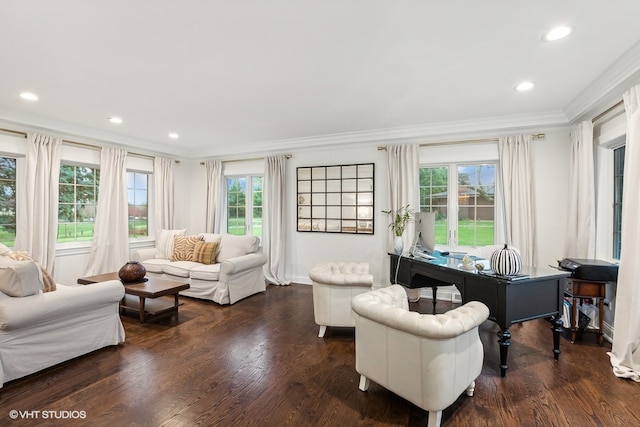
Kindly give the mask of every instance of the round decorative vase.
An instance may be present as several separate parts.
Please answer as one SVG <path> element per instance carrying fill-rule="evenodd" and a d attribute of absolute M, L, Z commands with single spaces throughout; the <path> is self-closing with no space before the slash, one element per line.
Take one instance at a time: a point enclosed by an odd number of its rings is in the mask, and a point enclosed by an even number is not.
<path fill-rule="evenodd" d="M 122 282 L 127 283 L 142 282 L 146 274 L 146 269 L 142 264 L 137 261 L 129 261 L 118 271 L 118 275 Z"/>
<path fill-rule="evenodd" d="M 401 236 L 395 236 L 393 249 L 393 253 L 397 255 L 401 255 L 403 253 L 404 245 L 403 237 Z"/>
<path fill-rule="evenodd" d="M 520 271 L 521 265 L 521 259 L 518 251 L 508 248 L 506 243 L 503 248 L 497 250 L 491 255 L 490 264 L 492 270 L 497 274 L 507 276 L 511 276 L 515 275 Z"/>

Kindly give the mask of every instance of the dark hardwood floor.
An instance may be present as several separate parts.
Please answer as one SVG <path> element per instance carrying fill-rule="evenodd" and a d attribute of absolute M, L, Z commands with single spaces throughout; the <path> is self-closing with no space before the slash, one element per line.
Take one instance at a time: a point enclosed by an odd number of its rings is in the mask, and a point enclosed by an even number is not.
<path fill-rule="evenodd" d="M 269 286 L 266 293 L 255 295 L 232 306 L 225 306 L 185 298 L 178 317 L 168 317 L 140 325 L 135 318 L 122 317 L 127 335 L 125 344 L 100 350 L 25 378 L 7 383 L 0 391 L 0 424 L 4 426 L 78 425 L 117 426 L 415 426 L 426 424 L 426 412 L 375 384 L 365 393 L 358 390 L 359 377 L 354 368 L 354 336 L 351 328 L 329 328 L 324 339 L 317 337 L 318 327 L 314 324 L 311 286 L 293 285 L 288 287 Z M 638 383 L 614 377 L 607 353 L 611 345 L 597 346 L 595 335 L 587 334 L 573 345 L 563 336 L 559 362 L 553 360 L 550 324 L 543 319 L 513 326 L 507 378 L 500 378 L 496 324 L 487 320 L 480 329 L 485 351 L 484 366 L 473 397 L 462 396 L 443 413 L 442 426 L 640 426 Z M 424 299 L 411 306 L 416 311 L 431 312 L 431 300 Z M 438 302 L 439 313 L 452 307 L 450 303 Z M 29 411 L 12 420 L 10 410 Z M 58 418 L 83 415 L 80 419 Z"/>

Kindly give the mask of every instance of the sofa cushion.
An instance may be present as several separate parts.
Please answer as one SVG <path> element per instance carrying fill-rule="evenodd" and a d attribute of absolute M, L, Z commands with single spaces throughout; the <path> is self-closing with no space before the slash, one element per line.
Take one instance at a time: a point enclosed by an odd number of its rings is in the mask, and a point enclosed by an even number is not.
<path fill-rule="evenodd" d="M 193 261 L 209 265 L 210 264 L 216 264 L 216 259 L 218 244 L 217 242 L 208 242 L 200 241 L 195 244 L 193 252 Z"/>
<path fill-rule="evenodd" d="M 220 265 L 218 262 L 217 264 L 203 265 L 197 267 L 191 268 L 190 275 L 191 279 L 195 279 L 211 281 L 219 281 Z"/>
<path fill-rule="evenodd" d="M 207 242 L 215 242 L 220 243 L 222 236 L 221 234 L 213 233 L 202 233 L 201 236 L 202 236 L 204 241 Z"/>
<path fill-rule="evenodd" d="M 179 235 L 184 235 L 186 229 L 162 230 L 157 240 L 156 245 L 157 250 L 156 254 L 156 258 L 165 259 L 171 258 L 173 252 L 174 236 Z"/>
<path fill-rule="evenodd" d="M 163 259 L 153 258 L 142 261 L 142 263 L 147 271 L 153 273 L 163 273 L 163 267 L 171 261 L 167 259 Z"/>
<path fill-rule="evenodd" d="M 226 234 L 221 237 L 220 249 L 217 258 L 217 262 L 222 262 L 228 259 L 256 252 L 259 248 L 260 241 L 259 237 L 243 235 L 245 236 L 230 235 Z"/>
<path fill-rule="evenodd" d="M 190 236 L 179 236 L 174 236 L 174 241 L 173 250 L 171 258 L 171 261 L 192 261 L 194 249 L 196 242 L 202 241 L 202 235 Z"/>
<path fill-rule="evenodd" d="M 0 257 L 0 291 L 12 297 L 23 297 L 37 294 L 43 289 L 43 285 L 40 267 L 33 261 L 19 261 L 11 259 L 7 257 Z"/>
<path fill-rule="evenodd" d="M 173 261 L 168 263 L 163 266 L 163 272 L 167 274 L 186 278 L 190 277 L 190 272 L 192 269 L 202 265 L 202 264 L 191 261 Z"/>

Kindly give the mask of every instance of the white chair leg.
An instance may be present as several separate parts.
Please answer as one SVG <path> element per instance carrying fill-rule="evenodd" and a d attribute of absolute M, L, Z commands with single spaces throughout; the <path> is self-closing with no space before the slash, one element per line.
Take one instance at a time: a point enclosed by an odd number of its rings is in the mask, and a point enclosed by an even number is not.
<path fill-rule="evenodd" d="M 475 381 L 472 381 L 470 385 L 467 388 L 465 392 L 467 396 L 468 396 L 472 397 L 474 393 L 475 387 Z"/>
<path fill-rule="evenodd" d="M 427 426 L 430 427 L 440 427 L 442 415 L 442 411 L 429 411 L 428 422 Z"/>
<path fill-rule="evenodd" d="M 319 331 L 318 337 L 324 337 L 324 336 L 326 332 L 327 326 L 325 325 L 321 325 Z"/>
<path fill-rule="evenodd" d="M 367 391 L 369 387 L 370 383 L 370 380 L 366 377 L 363 375 L 360 376 L 359 389 L 362 391 Z"/>

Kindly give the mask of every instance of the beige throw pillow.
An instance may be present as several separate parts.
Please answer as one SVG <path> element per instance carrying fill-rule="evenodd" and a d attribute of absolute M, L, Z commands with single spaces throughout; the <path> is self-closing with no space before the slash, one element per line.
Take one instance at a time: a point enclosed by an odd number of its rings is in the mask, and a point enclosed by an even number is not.
<path fill-rule="evenodd" d="M 43 289 L 43 284 L 39 266 L 34 261 L 19 261 L 11 259 L 7 257 L 0 257 L 0 291 L 12 297 L 24 297 L 37 294 Z"/>
<path fill-rule="evenodd" d="M 202 241 L 203 237 L 200 235 L 196 236 L 174 236 L 173 253 L 172 251 L 171 261 L 192 261 L 193 257 L 194 249 L 196 242 Z"/>
<path fill-rule="evenodd" d="M 56 284 L 52 277 L 44 267 L 38 263 L 36 263 L 41 270 L 43 287 L 43 292 L 50 292 L 56 290 Z M 10 250 L 2 254 L 9 259 L 20 261 L 34 261 L 30 255 L 25 251 L 14 251 Z"/>

